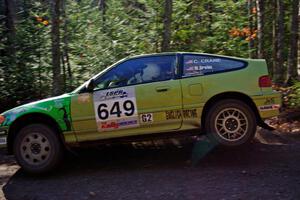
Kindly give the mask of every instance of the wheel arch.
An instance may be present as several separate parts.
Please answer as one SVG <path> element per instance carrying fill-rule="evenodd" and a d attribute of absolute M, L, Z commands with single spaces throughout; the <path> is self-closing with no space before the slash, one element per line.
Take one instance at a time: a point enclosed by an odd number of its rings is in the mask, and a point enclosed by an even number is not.
<path fill-rule="evenodd" d="M 207 116 L 209 109 L 216 103 L 221 100 L 228 99 L 234 99 L 242 101 L 246 103 L 252 110 L 253 111 L 258 125 L 261 126 L 265 123 L 263 121 L 261 118 L 257 108 L 255 104 L 251 98 L 247 95 L 243 93 L 239 92 L 225 92 L 216 95 L 210 98 L 205 104 L 202 112 L 201 119 L 201 128 L 203 132 L 205 129 L 205 119 Z"/>
<path fill-rule="evenodd" d="M 62 134 L 61 135 L 62 131 L 58 123 L 50 116 L 46 114 L 40 113 L 30 113 L 23 115 L 16 119 L 10 126 L 8 134 L 7 143 L 7 149 L 9 154 L 13 154 L 13 143 L 14 139 L 20 130 L 27 125 L 35 123 L 39 123 L 47 125 L 51 128 L 54 129 L 62 143 L 64 144 L 65 143 L 64 138 Z"/>

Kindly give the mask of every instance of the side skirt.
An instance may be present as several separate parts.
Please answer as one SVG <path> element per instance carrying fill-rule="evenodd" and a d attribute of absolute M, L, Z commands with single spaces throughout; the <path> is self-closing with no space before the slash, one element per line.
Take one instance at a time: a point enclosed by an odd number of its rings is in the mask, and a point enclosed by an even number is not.
<path fill-rule="evenodd" d="M 203 134 L 200 129 L 193 129 L 195 130 L 181 131 L 173 132 L 159 133 L 155 133 L 147 135 L 128 136 L 126 137 L 107 139 L 105 139 L 93 141 L 88 141 L 77 143 L 72 143 L 66 144 L 70 147 L 79 147 L 94 146 L 106 144 L 113 145 L 113 144 L 126 143 L 155 140 L 160 139 L 164 139 L 179 138 L 186 137 L 195 136 Z"/>

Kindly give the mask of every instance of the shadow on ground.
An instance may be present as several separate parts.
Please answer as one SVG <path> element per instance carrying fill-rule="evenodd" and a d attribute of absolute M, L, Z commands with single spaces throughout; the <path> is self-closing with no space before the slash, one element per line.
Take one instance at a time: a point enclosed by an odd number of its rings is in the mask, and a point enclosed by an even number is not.
<path fill-rule="evenodd" d="M 193 149 L 193 143 L 186 143 L 180 148 L 170 146 L 160 149 L 147 148 L 143 149 L 135 149 L 131 146 L 125 145 L 78 151 L 76 156 L 68 156 L 62 167 L 55 172 L 45 176 L 35 177 L 25 174 L 21 169 L 13 176 L 3 189 L 5 196 L 8 200 L 80 199 L 170 199 L 271 199 L 300 199 L 300 147 L 299 143 L 287 144 L 263 144 L 257 141 L 243 148 L 227 149 L 217 147 L 199 161 L 197 165 L 193 165 L 191 160 Z"/>

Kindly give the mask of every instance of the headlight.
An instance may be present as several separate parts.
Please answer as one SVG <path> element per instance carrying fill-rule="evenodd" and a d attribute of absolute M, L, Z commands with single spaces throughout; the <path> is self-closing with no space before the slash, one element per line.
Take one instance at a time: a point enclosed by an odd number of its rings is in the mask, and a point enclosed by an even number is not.
<path fill-rule="evenodd" d="M 0 116 L 0 125 L 5 121 L 5 117 L 1 115 Z"/>

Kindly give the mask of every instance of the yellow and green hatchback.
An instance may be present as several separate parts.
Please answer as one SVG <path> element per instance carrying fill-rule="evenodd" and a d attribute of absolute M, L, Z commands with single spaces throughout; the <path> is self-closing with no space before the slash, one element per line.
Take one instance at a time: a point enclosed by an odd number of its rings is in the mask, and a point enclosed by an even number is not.
<path fill-rule="evenodd" d="M 57 166 L 63 155 L 65 147 L 84 145 L 94 143 L 126 140 L 133 141 L 151 136 L 162 137 L 174 137 L 178 135 L 188 135 L 205 134 L 223 146 L 237 146 L 249 142 L 254 136 L 257 125 L 265 127 L 263 119 L 278 115 L 281 102 L 280 94 L 273 91 L 265 60 L 240 58 L 198 53 L 163 53 L 137 56 L 124 59 L 107 68 L 70 93 L 20 106 L 0 114 L 0 143 L 7 146 L 9 152 L 13 153 L 21 167 L 28 172 L 35 173 L 47 172 Z"/>

